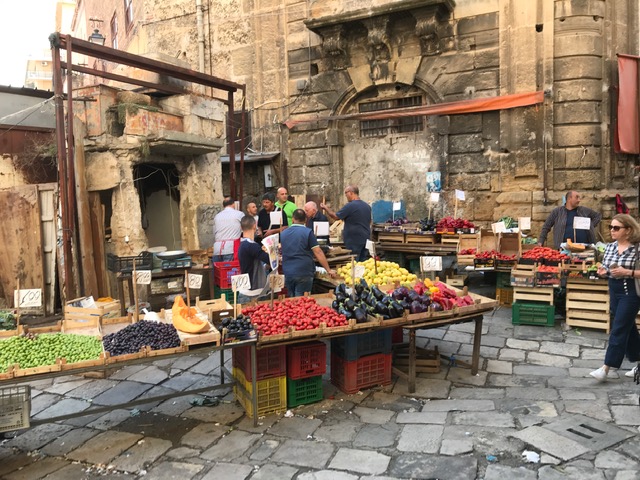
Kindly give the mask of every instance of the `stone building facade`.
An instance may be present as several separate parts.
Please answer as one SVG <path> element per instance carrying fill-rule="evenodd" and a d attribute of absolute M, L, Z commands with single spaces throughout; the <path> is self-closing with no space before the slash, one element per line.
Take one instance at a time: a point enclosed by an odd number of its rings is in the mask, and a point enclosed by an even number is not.
<path fill-rule="evenodd" d="M 182 58 L 194 68 L 247 85 L 247 106 L 252 124 L 252 151 L 280 151 L 275 167 L 277 182 L 287 185 L 291 194 L 324 194 L 339 205 L 345 183 L 357 183 L 365 201 L 404 199 L 410 217 L 424 216 L 427 211 L 426 172 L 441 171 L 443 193 L 436 215 L 453 214 L 453 190 L 465 190 L 467 201 L 459 207 L 458 214 L 486 225 L 504 215 L 532 217 L 534 233 L 567 190 L 576 189 L 584 195 L 583 204 L 602 211 L 607 219 L 615 210 L 613 198 L 619 192 L 637 214 L 638 183 L 634 173 L 638 158 L 613 152 L 617 76 L 616 53 L 639 54 L 639 5 L 633 1 L 577 0 L 312 0 L 132 0 L 136 16 L 126 48 L 136 53 L 159 52 Z M 399 120 L 364 121 L 340 117 L 351 114 L 536 91 L 545 91 L 544 103 L 535 106 L 460 115 L 411 117 Z M 289 129 L 284 123 L 288 121 L 305 120 Z M 108 9 L 112 2 L 100 1 L 100 8 Z M 92 0 L 83 3 L 88 14 Z"/>

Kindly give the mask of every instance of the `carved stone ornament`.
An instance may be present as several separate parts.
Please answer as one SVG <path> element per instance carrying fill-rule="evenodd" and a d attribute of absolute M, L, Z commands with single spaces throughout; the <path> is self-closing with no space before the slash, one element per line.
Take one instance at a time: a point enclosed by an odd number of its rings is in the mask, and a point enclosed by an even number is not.
<path fill-rule="evenodd" d="M 416 20 L 416 24 L 415 31 L 420 40 L 422 55 L 426 56 L 440 54 L 440 38 L 438 32 L 438 27 L 437 8 L 430 8 L 426 9 L 415 10 L 411 12 Z"/>
<path fill-rule="evenodd" d="M 345 30 L 343 23 L 322 28 L 319 33 L 322 37 L 322 48 L 325 55 L 330 61 L 333 69 L 343 69 L 347 67 L 347 43 L 344 37 Z"/>
<path fill-rule="evenodd" d="M 368 31 L 368 36 L 367 40 L 371 51 L 371 62 L 388 62 L 391 58 L 391 51 L 389 35 L 389 17 L 387 15 L 365 19 L 362 21 Z"/>

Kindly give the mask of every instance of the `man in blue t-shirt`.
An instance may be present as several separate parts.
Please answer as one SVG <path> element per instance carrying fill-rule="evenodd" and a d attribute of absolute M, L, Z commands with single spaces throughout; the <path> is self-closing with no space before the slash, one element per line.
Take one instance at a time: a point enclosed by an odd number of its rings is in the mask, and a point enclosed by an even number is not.
<path fill-rule="evenodd" d="M 368 252 L 366 249 L 366 241 L 370 239 L 371 233 L 371 207 L 359 198 L 359 190 L 357 186 L 353 185 L 349 185 L 343 190 L 348 202 L 338 212 L 334 212 L 323 203 L 319 206 L 325 210 L 327 215 L 335 220 L 339 219 L 344 221 L 343 235 L 345 247 L 350 250 L 356 257 L 356 261 L 364 261 L 368 256 Z"/>
<path fill-rule="evenodd" d="M 240 264 L 240 270 L 242 274 L 249 274 L 251 288 L 249 292 L 243 292 L 238 295 L 238 303 L 247 303 L 253 298 L 259 297 L 267 283 L 267 270 L 270 264 L 269 254 L 261 248 L 263 247 L 254 241 L 256 230 L 256 222 L 253 216 L 247 215 L 241 219 L 242 234 L 243 234 L 238 251 L 238 260 Z"/>
<path fill-rule="evenodd" d="M 293 297 L 302 296 L 306 292 L 311 292 L 315 271 L 314 257 L 323 268 L 333 277 L 335 273 L 329 266 L 325 256 L 321 249 L 313 232 L 305 226 L 306 218 L 305 210 L 297 209 L 292 214 L 293 224 L 280 234 L 280 240 L 282 252 L 282 267 L 285 278 L 285 285 L 289 296 Z"/>

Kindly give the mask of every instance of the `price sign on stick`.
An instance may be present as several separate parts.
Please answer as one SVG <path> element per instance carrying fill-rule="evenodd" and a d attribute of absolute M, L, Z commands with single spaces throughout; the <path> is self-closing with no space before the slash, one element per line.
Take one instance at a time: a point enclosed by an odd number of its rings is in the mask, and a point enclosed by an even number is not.
<path fill-rule="evenodd" d="M 42 307 L 42 289 L 21 289 L 19 290 L 14 290 L 14 304 L 16 308 L 25 308 Z"/>
<path fill-rule="evenodd" d="M 455 196 L 456 200 L 463 201 L 465 201 L 465 192 L 461 190 L 457 190 L 456 188 L 455 192 Z"/>
<path fill-rule="evenodd" d="M 250 279 L 249 274 L 241 274 L 239 275 L 231 276 L 232 289 L 235 293 L 240 290 L 250 290 L 251 288 Z"/>
<path fill-rule="evenodd" d="M 375 246 L 374 242 L 370 240 L 366 240 L 366 245 L 365 247 L 369 252 L 371 256 L 375 256 Z"/>
<path fill-rule="evenodd" d="M 276 274 L 272 274 L 268 277 L 270 278 L 270 282 L 271 288 L 273 293 L 277 293 L 281 291 L 284 287 L 285 283 L 285 277 L 284 275 Z"/>
<path fill-rule="evenodd" d="M 393 211 L 397 211 L 401 210 L 402 206 L 401 202 L 393 202 Z"/>
<path fill-rule="evenodd" d="M 421 270 L 424 272 L 428 272 L 441 271 L 442 269 L 442 257 L 438 256 L 421 256 L 420 259 Z"/>
<path fill-rule="evenodd" d="M 185 287 L 188 286 L 188 288 L 193 289 L 200 289 L 202 284 L 203 275 L 195 274 L 188 274 L 186 279 L 185 280 Z"/>
<path fill-rule="evenodd" d="M 139 270 L 135 272 L 135 283 L 138 285 L 149 285 L 151 282 L 151 271 L 149 270 Z"/>
<path fill-rule="evenodd" d="M 272 226 L 278 226 L 282 225 L 282 215 L 283 211 L 280 210 L 276 211 L 270 212 L 270 222 Z"/>
<path fill-rule="evenodd" d="M 355 278 L 360 278 L 364 277 L 365 271 L 365 266 L 361 265 L 356 265 L 354 269 L 354 280 L 355 282 Z"/>
<path fill-rule="evenodd" d="M 440 193 L 438 192 L 431 192 L 430 195 L 430 199 L 431 203 L 438 203 L 440 198 Z"/>
<path fill-rule="evenodd" d="M 574 218 L 573 229 L 589 230 L 591 227 L 591 219 L 588 217 L 581 217 L 577 216 Z"/>
<path fill-rule="evenodd" d="M 529 217 L 520 217 L 518 220 L 518 224 L 520 231 L 527 230 L 531 230 L 531 218 Z"/>
<path fill-rule="evenodd" d="M 503 220 L 500 222 L 492 223 L 491 225 L 492 231 L 494 234 L 506 232 L 506 225 Z"/>

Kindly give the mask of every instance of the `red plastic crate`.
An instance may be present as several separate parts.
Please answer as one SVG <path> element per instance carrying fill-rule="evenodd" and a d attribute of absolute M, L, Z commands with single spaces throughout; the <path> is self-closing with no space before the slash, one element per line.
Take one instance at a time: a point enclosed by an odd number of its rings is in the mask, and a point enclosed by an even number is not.
<path fill-rule="evenodd" d="M 295 380 L 321 375 L 326 372 L 326 345 L 320 341 L 315 341 L 287 347 L 287 378 Z"/>
<path fill-rule="evenodd" d="M 223 289 L 227 289 L 232 288 L 231 280 L 231 276 L 240 275 L 240 265 L 238 261 L 231 261 L 229 262 L 217 262 L 213 263 L 214 273 L 214 284 L 219 287 Z"/>
<path fill-rule="evenodd" d="M 256 356 L 257 374 L 255 379 L 260 380 L 268 378 L 283 376 L 287 374 L 286 361 L 286 346 L 278 346 L 274 347 L 257 349 Z M 241 370 L 247 381 L 252 381 L 252 376 L 250 371 L 251 361 L 251 347 L 238 347 L 232 349 L 232 366 Z"/>
<path fill-rule="evenodd" d="M 341 390 L 348 394 L 353 394 L 364 388 L 380 385 L 386 385 L 391 384 L 392 354 L 378 354 L 366 356 L 352 362 L 348 362 L 344 360 L 339 356 L 332 353 L 331 358 L 331 382 Z"/>

